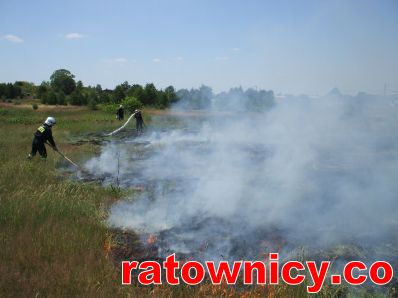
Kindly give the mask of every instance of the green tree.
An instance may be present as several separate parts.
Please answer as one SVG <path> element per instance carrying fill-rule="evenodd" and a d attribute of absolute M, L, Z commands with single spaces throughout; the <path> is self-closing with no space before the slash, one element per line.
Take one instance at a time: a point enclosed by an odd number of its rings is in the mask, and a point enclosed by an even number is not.
<path fill-rule="evenodd" d="M 23 83 L 22 81 L 16 81 L 13 85 L 13 89 L 14 97 L 12 98 L 23 98 L 23 93 L 22 89 Z"/>
<path fill-rule="evenodd" d="M 211 88 L 207 86 L 203 85 L 199 88 L 199 99 L 200 97 L 199 104 L 199 109 L 207 109 L 209 108 L 211 104 L 211 100 L 213 96 L 213 93 Z"/>
<path fill-rule="evenodd" d="M 102 92 L 102 86 L 99 84 L 97 84 L 95 88 L 95 90 L 98 96 L 100 96 L 100 95 Z"/>
<path fill-rule="evenodd" d="M 97 97 L 97 103 L 104 102 L 102 101 L 103 97 L 103 93 L 102 86 L 99 84 L 97 84 L 95 88 L 95 92 Z"/>
<path fill-rule="evenodd" d="M 75 76 L 69 71 L 65 69 L 59 69 L 55 71 L 54 71 L 50 78 L 50 83 L 54 90 L 63 92 L 66 95 L 70 95 L 76 88 L 76 83 L 74 79 Z"/>
<path fill-rule="evenodd" d="M 64 93 L 60 92 L 58 92 L 57 95 L 57 104 L 60 105 L 66 105 L 66 97 Z"/>
<path fill-rule="evenodd" d="M 42 102 L 48 104 L 53 105 L 57 104 L 57 97 L 56 93 L 52 90 L 47 91 L 44 97 L 44 102 Z"/>
<path fill-rule="evenodd" d="M 5 89 L 5 94 L 6 98 L 11 99 L 15 98 L 16 96 L 16 94 L 14 86 L 12 83 L 7 83 Z"/>
<path fill-rule="evenodd" d="M 6 84 L 2 83 L 0 83 L 0 98 L 5 99 L 6 95 L 5 97 Z"/>
<path fill-rule="evenodd" d="M 137 84 L 135 84 L 131 86 L 127 93 L 127 96 L 132 96 L 136 97 L 139 101 L 143 102 L 144 93 L 144 89 L 141 85 Z"/>
<path fill-rule="evenodd" d="M 153 83 L 149 83 L 145 85 L 144 92 L 142 100 L 142 102 L 144 105 L 148 105 L 150 106 L 155 104 L 156 102 L 157 94 L 157 90 Z"/>
<path fill-rule="evenodd" d="M 207 86 L 203 85 L 198 89 L 192 89 L 190 90 L 182 89 L 177 92 L 175 101 L 180 101 L 179 108 L 186 109 L 208 109 L 211 105 L 211 101 L 214 96 L 211 88 Z"/>
<path fill-rule="evenodd" d="M 268 91 L 262 90 L 258 91 L 251 88 L 245 92 L 247 98 L 246 105 L 247 110 L 252 111 L 263 111 L 266 109 L 270 109 L 274 104 L 274 95 L 272 91 Z"/>
<path fill-rule="evenodd" d="M 113 102 L 118 103 L 119 103 L 127 96 L 128 90 L 131 88 L 126 80 L 125 82 L 121 84 L 116 86 L 114 91 L 113 94 Z"/>
<path fill-rule="evenodd" d="M 122 90 L 126 93 L 130 87 L 130 86 L 128 82 L 129 81 L 127 81 L 123 82 L 120 86 L 124 89 Z"/>
<path fill-rule="evenodd" d="M 108 90 L 103 90 L 99 98 L 99 102 L 104 103 L 110 103 L 112 100 L 112 92 Z"/>
<path fill-rule="evenodd" d="M 92 99 L 88 99 L 88 104 L 89 108 L 93 110 L 97 110 L 97 101 L 95 99 L 91 98 Z"/>
<path fill-rule="evenodd" d="M 185 110 L 189 109 L 190 99 L 190 91 L 186 89 L 181 89 L 176 92 L 176 93 L 178 104 L 178 108 Z"/>
<path fill-rule="evenodd" d="M 89 107 L 93 110 L 94 110 L 98 107 L 97 106 L 99 100 L 99 98 L 98 96 L 95 88 L 89 88 L 86 92 L 87 103 Z"/>
<path fill-rule="evenodd" d="M 169 86 L 164 90 L 166 91 L 164 91 L 167 97 L 168 101 L 170 104 L 175 103 L 178 99 L 177 95 L 173 86 Z"/>
<path fill-rule="evenodd" d="M 36 92 L 37 87 L 32 83 L 24 81 L 16 81 L 14 84 L 14 88 L 16 88 L 20 89 L 20 92 L 19 97 L 24 98 L 25 98 L 29 96 L 34 96 Z"/>
<path fill-rule="evenodd" d="M 170 104 L 170 101 L 168 96 L 166 92 L 159 91 L 157 95 L 157 106 L 162 109 L 163 109 L 167 108 Z"/>
<path fill-rule="evenodd" d="M 76 90 L 72 92 L 69 96 L 69 103 L 72 105 L 83 105 L 84 101 L 84 96 L 82 92 L 80 90 L 76 89 Z"/>
<path fill-rule="evenodd" d="M 43 81 L 39 86 L 37 89 L 37 96 L 38 98 L 43 100 L 43 98 L 49 89 L 51 88 L 49 82 Z"/>
<path fill-rule="evenodd" d="M 139 109 L 142 107 L 142 103 L 136 98 L 131 96 L 130 97 L 126 97 L 122 102 L 123 106 L 131 113 L 132 113 L 136 110 L 134 109 Z"/>
<path fill-rule="evenodd" d="M 80 79 L 76 84 L 76 90 L 81 91 L 82 91 L 84 87 L 82 82 Z"/>

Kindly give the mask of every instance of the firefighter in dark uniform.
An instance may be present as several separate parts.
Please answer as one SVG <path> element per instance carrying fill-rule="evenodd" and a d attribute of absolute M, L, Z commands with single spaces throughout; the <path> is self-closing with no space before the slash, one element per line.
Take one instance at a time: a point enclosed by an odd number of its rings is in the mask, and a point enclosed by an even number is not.
<path fill-rule="evenodd" d="M 56 123 L 56 119 L 52 117 L 48 117 L 44 123 L 40 126 L 34 134 L 31 153 L 28 155 L 28 159 L 30 159 L 34 157 L 38 151 L 41 157 L 41 158 L 46 159 L 47 155 L 45 144 L 47 141 L 51 145 L 54 150 L 56 151 L 58 150 L 53 138 L 52 133 L 52 125 L 53 127 Z"/>
<path fill-rule="evenodd" d="M 123 120 L 124 118 L 124 110 L 123 105 L 120 105 L 116 113 L 116 118 L 119 120 Z"/>
<path fill-rule="evenodd" d="M 142 134 L 143 130 L 143 126 L 145 125 L 143 119 L 142 115 L 140 110 L 136 109 L 134 113 L 134 117 L 136 120 L 136 126 L 137 132 L 141 132 Z"/>

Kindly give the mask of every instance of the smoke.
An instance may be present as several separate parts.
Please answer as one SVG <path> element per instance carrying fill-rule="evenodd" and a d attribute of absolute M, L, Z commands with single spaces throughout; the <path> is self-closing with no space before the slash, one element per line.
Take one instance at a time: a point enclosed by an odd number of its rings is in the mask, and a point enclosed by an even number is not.
<path fill-rule="evenodd" d="M 391 240 L 397 228 L 398 158 L 398 107 L 390 100 L 362 95 L 351 97 L 336 94 L 314 99 L 296 97 L 280 100 L 270 109 L 261 113 L 236 111 L 228 114 L 209 113 L 207 117 L 154 118 L 154 130 L 138 138 L 127 138 L 121 142 L 105 145 L 100 155 L 88 161 L 86 167 L 97 175 L 108 174 L 110 183 L 118 171 L 121 185 L 128 187 L 142 187 L 146 190 L 134 197 L 115 203 L 110 212 L 109 223 L 113 226 L 131 229 L 140 233 L 157 235 L 160 255 L 176 252 L 201 258 L 220 259 L 257 258 L 260 250 L 277 250 L 282 246 L 293 249 L 300 246 L 322 247 L 347 242 L 369 245 Z M 121 160 L 118 170 L 116 155 Z"/>

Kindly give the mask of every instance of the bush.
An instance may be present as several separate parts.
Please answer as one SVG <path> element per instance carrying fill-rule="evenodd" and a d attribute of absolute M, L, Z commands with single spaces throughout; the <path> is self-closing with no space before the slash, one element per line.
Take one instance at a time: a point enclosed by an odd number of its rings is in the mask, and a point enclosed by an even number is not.
<path fill-rule="evenodd" d="M 80 106 L 83 105 L 87 105 L 87 96 L 79 89 L 77 89 L 71 93 L 68 97 L 69 99 L 69 103 L 72 105 L 76 105 Z"/>
<path fill-rule="evenodd" d="M 53 105 L 57 104 L 57 96 L 55 92 L 51 90 L 42 95 L 41 102 L 44 104 L 48 104 Z"/>
<path fill-rule="evenodd" d="M 88 105 L 91 110 L 97 110 L 97 101 L 96 103 L 95 99 L 91 99 L 88 101 Z"/>
<path fill-rule="evenodd" d="M 58 92 L 56 96 L 58 106 L 59 105 L 66 105 L 66 97 L 64 93 L 60 92 Z"/>
<path fill-rule="evenodd" d="M 119 106 L 119 104 L 100 104 L 96 106 L 99 108 L 99 109 L 104 111 L 105 112 L 115 114 Z"/>
<path fill-rule="evenodd" d="M 32 106 L 33 110 L 37 110 L 38 109 L 38 105 L 36 103 L 32 104 Z"/>
<path fill-rule="evenodd" d="M 125 109 L 131 113 L 133 113 L 135 109 L 139 109 L 142 107 L 142 103 L 136 98 L 132 96 L 131 96 L 123 99 L 122 103 Z"/>

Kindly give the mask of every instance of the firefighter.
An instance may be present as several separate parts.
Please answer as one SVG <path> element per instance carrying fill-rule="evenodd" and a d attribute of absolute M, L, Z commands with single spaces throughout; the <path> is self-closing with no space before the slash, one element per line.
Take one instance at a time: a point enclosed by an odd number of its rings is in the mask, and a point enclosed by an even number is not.
<path fill-rule="evenodd" d="M 56 151 L 58 151 L 57 147 L 54 141 L 52 134 L 52 128 L 56 123 L 56 121 L 54 117 L 48 117 L 45 121 L 37 130 L 34 134 L 34 137 L 32 143 L 32 148 L 31 152 L 28 156 L 28 160 L 34 157 L 38 151 L 42 159 L 46 159 L 47 155 L 45 144 L 48 141 L 52 148 Z"/>
<path fill-rule="evenodd" d="M 143 126 L 145 125 L 143 119 L 142 115 L 140 110 L 136 109 L 134 113 L 134 117 L 136 120 L 136 126 L 137 132 L 141 132 L 142 134 L 143 130 Z"/>
<path fill-rule="evenodd" d="M 120 105 L 116 113 L 116 118 L 119 120 L 123 120 L 124 118 L 124 110 L 123 105 Z"/>

